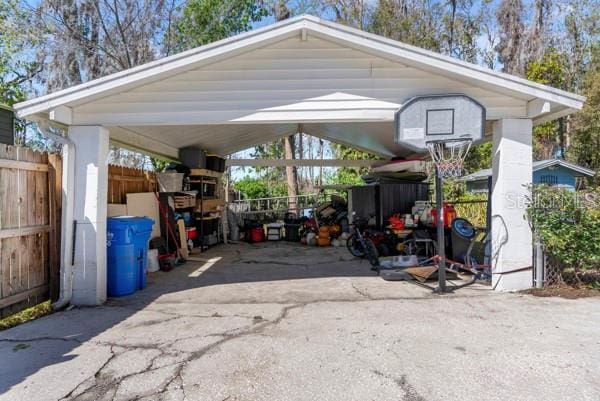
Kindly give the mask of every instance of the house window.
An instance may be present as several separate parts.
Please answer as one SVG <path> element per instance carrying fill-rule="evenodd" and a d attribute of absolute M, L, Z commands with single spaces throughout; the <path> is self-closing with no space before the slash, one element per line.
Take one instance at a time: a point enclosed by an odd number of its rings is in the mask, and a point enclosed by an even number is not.
<path fill-rule="evenodd" d="M 558 178 L 557 176 L 552 174 L 547 174 L 549 175 L 543 175 L 540 177 L 540 181 L 542 184 L 546 184 L 550 186 L 554 186 L 558 184 Z"/>

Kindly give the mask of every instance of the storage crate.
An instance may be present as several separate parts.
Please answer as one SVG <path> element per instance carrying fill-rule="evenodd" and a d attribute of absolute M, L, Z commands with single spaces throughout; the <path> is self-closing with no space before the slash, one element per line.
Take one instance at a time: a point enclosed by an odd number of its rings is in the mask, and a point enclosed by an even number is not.
<path fill-rule="evenodd" d="M 211 211 L 215 211 L 220 206 L 224 206 L 226 202 L 222 199 L 211 199 L 207 200 L 203 200 L 201 206 L 199 201 L 196 210 L 198 211 L 202 210 L 203 212 Z M 201 208 L 202 205 L 202 209 Z"/>
<path fill-rule="evenodd" d="M 179 209 L 184 208 L 186 208 L 195 207 L 196 203 L 196 199 L 194 196 L 190 195 L 176 195 L 175 194 L 174 199 L 175 208 Z"/>

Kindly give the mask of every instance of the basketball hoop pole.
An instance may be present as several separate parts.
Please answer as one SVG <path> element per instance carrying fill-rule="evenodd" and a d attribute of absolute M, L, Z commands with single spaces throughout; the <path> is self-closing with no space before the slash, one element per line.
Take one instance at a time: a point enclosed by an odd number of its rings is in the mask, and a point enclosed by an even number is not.
<path fill-rule="evenodd" d="M 445 293 L 447 292 L 445 268 L 446 266 L 445 241 L 443 207 L 443 181 L 442 176 L 436 165 L 435 172 L 436 209 L 437 246 L 439 259 L 438 268 L 438 287 L 433 291 L 437 293 Z"/>

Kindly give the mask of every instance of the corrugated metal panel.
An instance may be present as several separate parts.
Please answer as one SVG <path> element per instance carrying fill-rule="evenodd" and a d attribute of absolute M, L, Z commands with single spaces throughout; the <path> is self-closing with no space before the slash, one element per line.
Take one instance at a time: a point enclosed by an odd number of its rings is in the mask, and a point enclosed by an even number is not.
<path fill-rule="evenodd" d="M 380 209 L 379 213 L 381 224 L 386 225 L 390 217 L 396 213 L 411 213 L 411 210 L 417 200 L 429 200 L 429 185 L 426 183 L 391 183 L 389 184 L 379 184 L 379 191 Z"/>
<path fill-rule="evenodd" d="M 364 219 L 377 215 L 376 194 L 376 186 L 356 186 L 352 188 L 351 192 L 352 200 L 352 207 L 354 213 L 355 211 L 356 216 Z"/>
<path fill-rule="evenodd" d="M 352 207 L 358 216 L 364 218 L 371 216 L 375 216 L 377 220 L 377 225 L 383 226 L 387 225 L 388 220 L 394 213 L 410 213 L 412 208 L 417 200 L 429 200 L 429 185 L 426 183 L 419 183 L 407 182 L 405 183 L 388 183 L 384 184 L 352 187 L 351 193 L 352 199 Z"/>

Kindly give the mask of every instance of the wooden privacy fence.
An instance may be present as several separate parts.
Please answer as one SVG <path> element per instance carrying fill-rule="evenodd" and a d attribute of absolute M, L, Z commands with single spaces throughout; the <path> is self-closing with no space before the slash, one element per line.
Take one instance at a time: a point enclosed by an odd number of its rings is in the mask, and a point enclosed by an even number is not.
<path fill-rule="evenodd" d="M 62 166 L 60 157 L 24 148 L 0 145 L 0 317 L 6 316 L 48 299 L 57 297 L 59 285 L 60 226 L 62 193 L 61 188 Z"/>
<path fill-rule="evenodd" d="M 127 193 L 155 192 L 157 187 L 156 175 L 153 172 L 145 171 L 138 169 L 114 165 L 109 165 L 108 196 L 108 203 L 121 204 L 126 204 L 126 197 Z"/>

